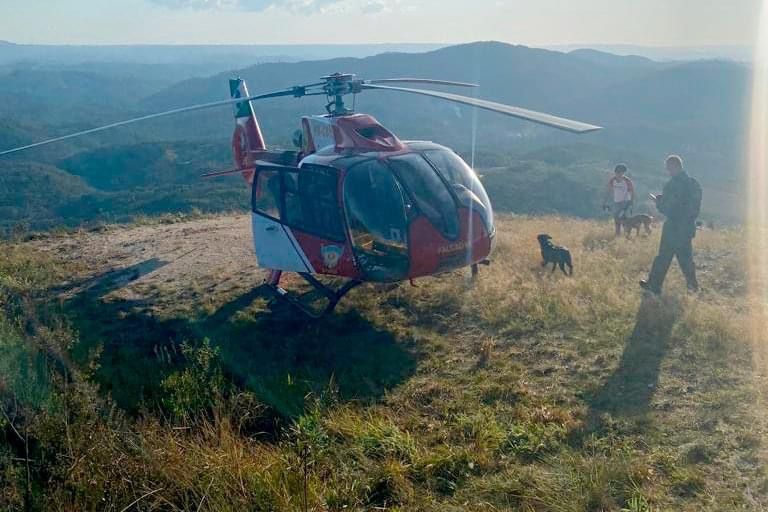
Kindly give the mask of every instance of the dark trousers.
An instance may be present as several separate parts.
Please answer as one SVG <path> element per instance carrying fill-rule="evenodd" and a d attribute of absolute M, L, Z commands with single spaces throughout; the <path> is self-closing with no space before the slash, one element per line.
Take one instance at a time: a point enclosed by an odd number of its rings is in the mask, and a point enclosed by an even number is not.
<path fill-rule="evenodd" d="M 660 292 L 667 273 L 672 261 L 675 256 L 684 275 L 689 289 L 698 289 L 698 285 L 693 258 L 692 238 L 681 229 L 668 229 L 665 224 L 662 234 L 658 254 L 654 260 L 648 280 L 651 289 Z"/>

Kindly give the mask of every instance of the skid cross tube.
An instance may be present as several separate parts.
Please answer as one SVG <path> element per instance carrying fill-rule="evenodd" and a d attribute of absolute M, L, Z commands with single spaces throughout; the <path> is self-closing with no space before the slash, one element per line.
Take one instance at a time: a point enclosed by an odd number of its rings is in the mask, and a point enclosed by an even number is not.
<path fill-rule="evenodd" d="M 317 320 L 332 312 L 343 297 L 353 289 L 361 284 L 363 281 L 355 280 L 350 280 L 338 289 L 334 289 L 324 284 L 312 275 L 308 273 L 299 272 L 298 274 L 312 286 L 314 292 L 317 292 L 328 300 L 328 304 L 321 310 L 314 309 L 309 305 L 312 301 L 306 303 L 300 299 L 310 293 L 298 296 L 293 294 L 276 284 L 267 284 L 267 286 L 273 294 L 276 299 L 284 301 L 297 308 L 310 318 Z"/>

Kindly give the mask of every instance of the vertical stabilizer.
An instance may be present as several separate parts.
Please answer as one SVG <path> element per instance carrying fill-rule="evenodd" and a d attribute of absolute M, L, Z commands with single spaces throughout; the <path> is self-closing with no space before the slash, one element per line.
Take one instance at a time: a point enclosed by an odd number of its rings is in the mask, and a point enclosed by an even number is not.
<path fill-rule="evenodd" d="M 267 149 L 252 105 L 250 101 L 243 102 L 234 104 L 235 129 L 232 140 L 232 147 L 234 162 L 237 167 L 243 169 L 249 169 L 253 166 L 254 152 Z M 249 97 L 249 93 L 245 81 L 239 78 L 229 80 L 230 92 L 233 99 Z M 250 184 L 253 179 L 253 170 L 245 170 L 242 175 Z"/>

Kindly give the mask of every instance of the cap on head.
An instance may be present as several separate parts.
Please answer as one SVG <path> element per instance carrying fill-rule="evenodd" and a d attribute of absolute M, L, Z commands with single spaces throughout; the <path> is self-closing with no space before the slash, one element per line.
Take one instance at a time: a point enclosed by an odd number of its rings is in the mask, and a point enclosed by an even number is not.
<path fill-rule="evenodd" d="M 617 174 L 625 174 L 627 171 L 627 166 L 624 164 L 619 164 L 615 166 L 614 172 Z"/>
<path fill-rule="evenodd" d="M 667 157 L 665 163 L 666 167 L 671 170 L 680 171 L 683 169 L 683 159 L 679 156 L 674 154 Z"/>

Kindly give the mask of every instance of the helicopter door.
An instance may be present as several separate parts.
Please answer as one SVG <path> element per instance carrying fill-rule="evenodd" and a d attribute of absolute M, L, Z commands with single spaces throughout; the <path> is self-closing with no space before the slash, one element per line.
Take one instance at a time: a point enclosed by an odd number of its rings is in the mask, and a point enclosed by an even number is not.
<path fill-rule="evenodd" d="M 264 268 L 298 272 L 315 272 L 303 252 L 300 245 L 291 231 L 283 224 L 281 215 L 282 179 L 283 172 L 274 170 L 258 170 L 252 189 L 252 227 L 256 256 L 259 266 Z"/>
<path fill-rule="evenodd" d="M 344 179 L 344 201 L 353 247 L 358 264 L 367 279 L 378 281 L 397 281 L 406 278 L 409 269 L 407 204 L 402 190 L 390 169 L 379 160 L 371 159 L 352 166 Z"/>
<path fill-rule="evenodd" d="M 283 198 L 281 220 L 297 239 L 303 252 L 317 273 L 350 277 L 358 277 L 351 248 L 347 242 L 342 212 L 338 197 L 339 173 L 336 168 L 312 164 L 304 164 L 296 171 L 286 169 L 283 173 Z"/>

